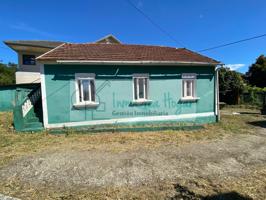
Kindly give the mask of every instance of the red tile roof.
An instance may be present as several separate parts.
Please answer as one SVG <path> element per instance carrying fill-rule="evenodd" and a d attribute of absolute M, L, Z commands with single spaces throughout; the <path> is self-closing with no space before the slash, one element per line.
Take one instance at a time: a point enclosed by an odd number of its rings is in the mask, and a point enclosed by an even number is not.
<path fill-rule="evenodd" d="M 215 60 L 199 54 L 184 48 L 178 48 L 156 46 L 140 45 L 113 44 L 98 44 L 94 43 L 86 44 L 74 44 L 66 43 L 57 48 L 37 58 L 37 60 L 44 61 L 59 61 L 65 60 L 69 61 L 73 60 L 78 61 L 110 61 L 114 62 L 117 61 L 143 61 L 166 62 L 193 62 L 214 64 L 218 64 L 219 62 Z"/>

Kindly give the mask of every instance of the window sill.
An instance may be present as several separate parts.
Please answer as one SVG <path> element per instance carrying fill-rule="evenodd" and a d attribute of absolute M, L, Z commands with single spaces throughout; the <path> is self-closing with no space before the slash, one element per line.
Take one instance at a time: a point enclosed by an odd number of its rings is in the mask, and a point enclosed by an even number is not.
<path fill-rule="evenodd" d="M 199 100 L 200 98 L 199 97 L 187 98 L 184 97 L 180 99 L 180 101 L 185 102 L 194 102 Z"/>
<path fill-rule="evenodd" d="M 139 105 L 148 104 L 152 103 L 152 100 L 133 100 L 131 103 L 131 105 Z"/>
<path fill-rule="evenodd" d="M 91 102 L 87 103 L 77 103 L 73 105 L 75 108 L 95 108 L 99 106 L 99 103 L 97 102 Z"/>

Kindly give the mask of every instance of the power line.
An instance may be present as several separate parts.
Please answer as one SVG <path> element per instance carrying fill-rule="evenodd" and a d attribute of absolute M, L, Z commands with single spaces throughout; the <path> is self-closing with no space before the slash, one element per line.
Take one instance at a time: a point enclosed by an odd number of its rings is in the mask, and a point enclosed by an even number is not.
<path fill-rule="evenodd" d="M 175 39 L 171 34 L 164 29 L 158 24 L 150 17 L 147 15 L 133 3 L 129 0 L 124 0 L 129 4 L 141 14 L 154 26 L 163 33 L 169 38 L 177 44 L 183 46 L 181 47 L 185 47 L 185 45 L 184 45 L 180 42 Z"/>
<path fill-rule="evenodd" d="M 261 34 L 263 35 L 252 36 L 254 37 L 247 38 L 233 42 L 228 43 L 212 47 L 204 49 L 197 51 L 198 52 L 202 52 L 211 50 L 220 48 L 232 45 L 239 43 L 244 42 L 255 39 L 259 38 L 264 37 L 266 36 L 266 34 Z"/>

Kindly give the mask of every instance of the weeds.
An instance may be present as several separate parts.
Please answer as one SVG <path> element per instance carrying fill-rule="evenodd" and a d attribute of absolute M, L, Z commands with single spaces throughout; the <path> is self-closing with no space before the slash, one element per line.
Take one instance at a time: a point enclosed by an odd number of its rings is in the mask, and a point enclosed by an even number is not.
<path fill-rule="evenodd" d="M 63 150 L 65 148 L 76 150 L 87 150 L 96 149 L 114 152 L 119 152 L 133 150 L 140 148 L 152 149 L 164 145 L 179 145 L 196 141 L 216 139 L 236 134 L 251 134 L 256 133 L 256 127 L 251 125 L 250 122 L 265 120 L 262 116 L 255 114 L 231 115 L 230 113 L 237 111 L 233 108 L 224 110 L 230 114 L 223 115 L 219 123 L 204 125 L 204 129 L 186 131 L 182 130 L 169 130 L 153 132 L 131 132 L 117 133 L 114 129 L 114 133 L 104 132 L 96 134 L 87 134 L 67 128 L 64 129 L 65 134 L 52 134 L 48 131 L 36 133 L 16 133 L 12 127 L 12 113 L 0 113 L 0 168 L 15 160 L 27 155 L 31 155 L 45 151 Z M 82 189 L 74 191 L 63 191 L 65 192 L 56 191 L 52 188 L 32 188 L 29 186 L 22 186 L 17 179 L 8 183 L 0 183 L 0 191 L 14 196 L 18 195 L 27 199 L 122 199 L 160 199 L 174 196 L 173 192 L 175 183 L 162 182 L 158 181 L 155 186 L 144 186 L 137 188 L 122 187 L 118 188 L 93 189 L 89 190 Z M 225 181 L 220 188 L 221 192 L 226 192 L 234 189 L 250 195 L 255 198 L 259 195 L 263 196 L 263 189 L 265 192 L 265 179 L 261 179 L 265 175 L 265 171 L 253 172 L 258 174 L 249 176 L 251 177 Z M 211 191 L 212 185 L 205 180 L 201 180 L 204 182 L 202 191 Z M 252 185 L 250 181 L 254 179 L 257 185 Z M 200 186 L 200 180 L 196 183 Z"/>
<path fill-rule="evenodd" d="M 203 129 L 187 131 L 185 130 L 167 130 L 154 132 L 150 131 L 144 133 L 140 132 L 118 132 L 111 133 L 105 132 L 94 134 L 84 134 L 84 131 L 80 132 L 76 130 L 68 128 L 63 129 L 64 134 L 49 134 L 50 132 L 46 131 L 35 133 L 26 133 L 28 132 L 16 133 L 12 127 L 12 114 L 4 112 L 5 113 L 0 113 L 0 166 L 6 164 L 11 161 L 22 156 L 40 152 L 42 151 L 70 147 L 73 149 L 101 149 L 118 152 L 130 150 L 138 148 L 155 148 L 165 143 L 178 145 L 198 140 L 214 139 L 233 134 L 237 134 L 250 133 L 254 132 L 254 126 L 249 125 L 249 122 L 262 119 L 262 117 L 258 115 L 224 115 L 219 123 L 205 125 Z M 233 112 L 233 108 L 228 111 Z"/>

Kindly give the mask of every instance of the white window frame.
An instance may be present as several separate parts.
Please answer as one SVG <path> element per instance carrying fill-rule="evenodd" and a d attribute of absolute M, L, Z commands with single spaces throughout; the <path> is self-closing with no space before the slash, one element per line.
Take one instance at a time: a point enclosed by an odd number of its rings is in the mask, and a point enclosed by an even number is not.
<path fill-rule="evenodd" d="M 94 107 L 99 105 L 98 101 L 97 103 L 96 101 L 96 88 L 95 88 L 94 89 L 95 93 L 93 94 L 95 95 L 94 98 L 95 99 L 93 102 L 92 99 L 93 99 L 91 95 L 92 95 L 92 93 L 90 81 L 93 81 L 94 83 L 94 87 L 95 87 L 95 78 L 95 74 L 91 73 L 79 73 L 75 74 L 75 84 L 76 98 L 76 102 L 74 105 L 74 107 Z M 81 83 L 81 90 L 79 90 L 79 81 L 83 81 L 81 80 L 89 80 L 89 101 L 84 101 L 83 98 L 83 86 Z M 80 95 L 81 97 L 81 102 L 80 99 Z M 81 95 L 80 93 L 81 91 Z"/>
<path fill-rule="evenodd" d="M 133 103 L 147 103 L 152 101 L 150 100 L 149 99 L 149 74 L 133 74 Z M 147 79 L 146 87 L 144 86 L 143 90 L 144 92 L 144 98 L 139 98 L 139 79 Z M 137 89 L 136 87 L 137 93 L 137 98 L 135 95 L 135 79 L 138 79 L 136 80 L 137 86 L 136 84 Z M 145 84 L 145 80 L 144 83 Z M 147 87 L 147 91 L 146 89 Z"/>
<path fill-rule="evenodd" d="M 199 99 L 196 94 L 196 85 L 197 75 L 194 73 L 183 73 L 182 76 L 182 88 L 181 93 L 182 91 L 182 96 L 181 100 L 185 101 L 188 100 L 188 101 L 191 100 L 197 100 Z M 189 80 L 191 83 L 191 88 L 190 86 L 191 91 L 191 95 L 189 96 L 187 96 L 187 84 Z"/>

